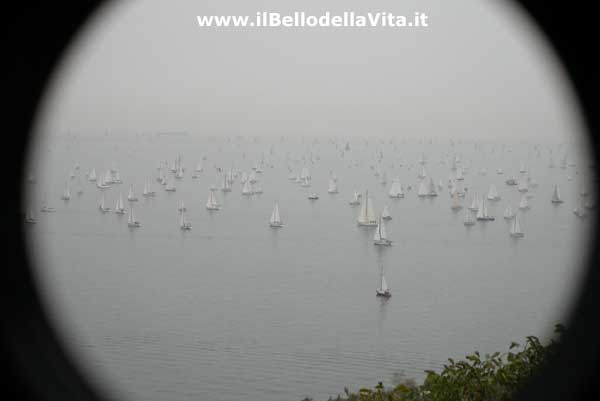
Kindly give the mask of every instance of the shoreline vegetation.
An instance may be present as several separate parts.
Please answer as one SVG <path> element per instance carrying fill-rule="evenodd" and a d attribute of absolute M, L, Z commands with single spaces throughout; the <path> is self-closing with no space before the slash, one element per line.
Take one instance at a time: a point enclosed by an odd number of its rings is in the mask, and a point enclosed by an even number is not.
<path fill-rule="evenodd" d="M 524 345 L 512 342 L 507 352 L 487 354 L 482 357 L 478 351 L 466 356 L 462 361 L 454 361 L 451 357 L 440 373 L 429 370 L 424 371 L 427 375 L 422 384 L 417 384 L 415 380 L 406 377 L 402 374 L 397 375 L 398 384 L 391 388 L 386 388 L 381 381 L 373 388 L 362 388 L 354 393 L 345 388 L 343 395 L 339 394 L 335 397 L 329 397 L 329 401 L 487 401 L 491 400 L 502 401 L 509 400 L 518 391 L 522 384 L 532 377 L 551 355 L 555 353 L 561 337 L 565 330 L 564 325 L 556 324 L 554 331 L 557 340 L 553 339 L 544 346 L 536 336 L 527 336 Z M 301 401 L 311 401 L 314 399 L 306 397 Z"/>

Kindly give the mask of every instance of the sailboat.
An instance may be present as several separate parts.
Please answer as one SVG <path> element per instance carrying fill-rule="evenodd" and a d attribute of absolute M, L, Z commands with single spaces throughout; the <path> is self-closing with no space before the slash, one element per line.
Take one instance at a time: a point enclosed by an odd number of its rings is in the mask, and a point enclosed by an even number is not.
<path fill-rule="evenodd" d="M 220 205 L 213 190 L 210 190 L 206 205 L 206 209 L 209 210 L 220 210 Z"/>
<path fill-rule="evenodd" d="M 434 197 L 438 196 L 435 184 L 433 178 L 430 177 L 429 180 L 427 192 L 427 196 L 430 197 Z"/>
<path fill-rule="evenodd" d="M 385 279 L 383 265 L 381 265 L 380 281 L 379 286 L 379 287 L 376 291 L 376 296 L 384 297 L 387 298 L 391 297 L 391 293 L 389 288 Z"/>
<path fill-rule="evenodd" d="M 487 206 L 485 202 L 485 199 L 481 199 L 481 204 L 476 217 L 478 221 L 493 221 L 496 219 L 488 214 Z"/>
<path fill-rule="evenodd" d="M 48 196 L 46 192 L 45 196 L 45 200 L 43 205 L 41 209 L 41 211 L 46 213 L 55 212 L 55 208 L 48 205 Z"/>
<path fill-rule="evenodd" d="M 105 206 L 105 202 L 104 193 L 102 193 L 101 198 L 99 205 L 99 209 L 102 213 L 106 213 L 110 211 L 110 208 L 109 208 Z"/>
<path fill-rule="evenodd" d="M 526 173 L 527 171 L 525 164 L 526 163 L 521 163 L 521 166 L 519 172 L 522 173 Z"/>
<path fill-rule="evenodd" d="M 170 179 L 164 181 L 168 182 L 167 183 L 165 189 L 165 191 L 170 192 L 175 192 L 176 190 L 176 188 L 173 177 L 170 177 Z"/>
<path fill-rule="evenodd" d="M 308 199 L 311 200 L 317 200 L 319 199 L 318 195 L 314 192 L 313 192 L 309 194 Z"/>
<path fill-rule="evenodd" d="M 141 223 L 140 222 L 136 220 L 134 213 L 134 209 L 132 205 L 130 211 L 128 218 L 128 226 L 132 228 L 137 228 L 141 227 Z"/>
<path fill-rule="evenodd" d="M 138 201 L 138 199 L 134 194 L 133 187 L 132 183 L 129 187 L 129 191 L 127 199 L 129 202 L 133 202 Z"/>
<path fill-rule="evenodd" d="M 504 219 L 508 220 L 513 219 L 515 215 L 510 204 L 508 204 L 505 210 L 503 215 Z"/>
<path fill-rule="evenodd" d="M 178 206 L 178 211 L 183 212 L 185 212 L 187 210 L 185 206 L 183 201 L 181 201 L 179 208 Z"/>
<path fill-rule="evenodd" d="M 374 245 L 383 246 L 389 246 L 391 245 L 391 241 L 387 238 L 387 234 L 386 230 L 385 221 L 382 216 L 380 216 L 377 222 L 377 227 L 375 231 L 373 241 L 374 239 Z"/>
<path fill-rule="evenodd" d="M 81 183 L 81 178 L 79 175 L 77 178 L 77 195 L 82 195 L 84 191 Z"/>
<path fill-rule="evenodd" d="M 583 218 L 587 216 L 587 213 L 585 207 L 585 200 L 583 197 L 579 196 L 579 197 L 576 208 L 573 211 L 576 216 L 580 218 Z"/>
<path fill-rule="evenodd" d="M 531 208 L 530 207 L 528 203 L 527 196 L 523 195 L 521 198 L 520 204 L 519 205 L 519 209 L 523 210 L 527 210 Z"/>
<path fill-rule="evenodd" d="M 469 210 L 474 211 L 478 211 L 480 203 L 479 197 L 477 192 L 475 192 L 473 196 L 472 202 L 470 208 L 469 206 Z"/>
<path fill-rule="evenodd" d="M 524 237 L 524 234 L 521 228 L 518 217 L 516 214 L 515 216 L 510 229 L 510 236 L 516 238 L 520 238 Z"/>
<path fill-rule="evenodd" d="M 495 185 L 491 184 L 489 188 L 489 193 L 488 191 L 487 199 L 492 201 L 496 201 L 501 199 L 498 193 Z"/>
<path fill-rule="evenodd" d="M 456 174 L 456 180 L 459 181 L 464 180 L 463 172 L 462 171 L 462 167 L 461 169 L 457 169 Z"/>
<path fill-rule="evenodd" d="M 63 194 L 61 197 L 61 199 L 67 201 L 71 198 L 70 189 L 68 183 L 69 182 L 65 182 L 65 186 Z"/>
<path fill-rule="evenodd" d="M 462 205 L 460 203 L 459 197 L 457 192 L 454 192 L 452 195 L 451 209 L 455 211 L 461 210 L 462 209 Z"/>
<path fill-rule="evenodd" d="M 365 200 L 362 206 L 359 214 L 357 220 L 357 224 L 360 226 L 376 226 L 377 224 L 376 216 L 375 215 L 372 204 L 372 201 L 368 194 L 368 189 L 365 194 Z"/>
<path fill-rule="evenodd" d="M 269 221 L 270 227 L 276 228 L 280 228 L 283 227 L 283 223 L 281 218 L 280 216 L 279 207 L 277 202 L 275 202 L 273 210 Z"/>
<path fill-rule="evenodd" d="M 151 182 L 150 180 L 146 180 L 144 187 L 143 196 L 147 197 L 151 197 L 155 196 L 155 191 L 152 190 L 151 186 Z"/>
<path fill-rule="evenodd" d="M 511 176 L 505 180 L 506 185 L 515 186 L 513 185 L 518 185 L 517 179 L 513 176 Z"/>
<path fill-rule="evenodd" d="M 418 197 L 422 198 L 427 196 L 429 192 L 426 184 L 424 180 L 420 182 L 419 188 L 417 193 Z"/>
<path fill-rule="evenodd" d="M 471 226 L 475 224 L 475 220 L 473 216 L 473 214 L 471 210 L 467 208 L 465 211 L 465 216 L 464 223 L 462 223 L 466 226 Z"/>
<path fill-rule="evenodd" d="M 355 206 L 360 205 L 360 198 L 358 192 L 355 190 L 354 189 L 353 197 L 349 203 L 351 206 Z"/>
<path fill-rule="evenodd" d="M 95 168 L 92 168 L 92 169 L 88 175 L 88 180 L 94 182 L 98 179 L 97 178 Z"/>
<path fill-rule="evenodd" d="M 120 193 L 116 203 L 115 212 L 115 213 L 120 214 L 125 214 L 125 210 L 123 201 L 122 196 L 122 194 Z"/>
<path fill-rule="evenodd" d="M 392 218 L 392 216 L 390 214 L 389 209 L 387 205 L 385 205 L 382 212 L 381 217 L 382 219 L 387 220 L 391 220 Z"/>
<path fill-rule="evenodd" d="M 191 230 L 191 223 L 187 222 L 185 218 L 185 210 L 181 210 L 180 213 L 180 229 L 184 231 Z"/>
<path fill-rule="evenodd" d="M 228 175 L 224 175 L 223 181 L 221 189 L 222 192 L 230 192 L 231 190 L 231 184 L 227 176 Z"/>
<path fill-rule="evenodd" d="M 518 184 L 518 188 L 517 188 L 519 192 L 523 193 L 528 191 L 528 183 L 527 179 L 523 177 L 521 179 Z"/>
<path fill-rule="evenodd" d="M 338 192 L 337 185 L 335 180 L 332 177 L 329 181 L 328 189 L 328 193 L 333 194 L 339 193 Z"/>
<path fill-rule="evenodd" d="M 30 224 L 35 224 L 36 222 L 36 220 L 34 216 L 33 209 L 30 207 L 26 213 L 25 218 L 25 223 Z"/>
<path fill-rule="evenodd" d="M 552 203 L 563 203 L 563 200 L 561 199 L 559 189 L 558 184 L 556 184 L 554 185 L 553 194 L 551 200 Z"/>
<path fill-rule="evenodd" d="M 245 180 L 243 185 L 242 192 L 243 195 L 252 195 L 253 193 L 252 187 L 249 181 L 247 180 Z"/>
<path fill-rule="evenodd" d="M 400 182 L 397 179 L 393 180 L 392 185 L 389 192 L 389 197 L 392 198 L 403 198 L 404 196 L 404 191 L 402 186 Z"/>

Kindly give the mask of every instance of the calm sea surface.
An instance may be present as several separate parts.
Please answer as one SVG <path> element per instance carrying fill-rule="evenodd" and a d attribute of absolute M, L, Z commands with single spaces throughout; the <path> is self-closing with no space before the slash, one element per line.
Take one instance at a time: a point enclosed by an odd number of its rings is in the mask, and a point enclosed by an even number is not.
<path fill-rule="evenodd" d="M 351 150 L 342 153 L 345 142 L 302 143 L 197 142 L 184 138 L 151 137 L 126 140 L 60 138 L 40 147 L 38 164 L 32 168 L 31 201 L 38 223 L 28 226 L 41 287 L 63 337 L 100 386 L 119 399 L 148 401 L 213 400 L 297 401 L 308 395 L 319 400 L 381 381 L 390 386 L 398 372 L 421 380 L 425 369 L 439 369 L 448 357 L 459 358 L 477 349 L 482 353 L 506 350 L 511 341 L 521 342 L 528 335 L 547 336 L 555 323 L 563 322 L 580 272 L 591 218 L 580 220 L 572 212 L 586 177 L 591 191 L 591 169 L 582 155 L 569 145 L 482 144 L 433 144 L 350 141 Z M 452 154 L 459 155 L 466 168 L 467 207 L 475 190 L 486 195 L 490 184 L 496 184 L 502 201 L 488 203 L 495 221 L 463 227 L 464 211 L 452 212 L 447 187 Z M 115 165 L 124 182 L 105 191 L 107 205 L 113 209 L 120 191 L 125 199 L 130 182 L 139 198 L 135 211 L 143 227 L 129 230 L 126 216 L 98 212 L 99 191 L 83 174 L 95 167 L 99 175 Z M 369 190 L 377 213 L 387 204 L 393 217 L 386 227 L 393 246 L 382 250 L 372 244 L 373 229 L 356 226 L 358 209 L 348 205 L 354 190 Z M 217 192 L 223 209 L 212 213 L 205 209 L 209 186 L 223 182 L 215 166 L 249 171 L 264 159 L 263 173 L 258 175 L 264 194 L 244 197 L 238 177 L 230 193 Z M 510 175 L 518 176 L 522 161 L 539 186 L 531 189 L 530 210 L 519 214 L 525 237 L 517 241 L 509 236 L 509 225 L 501 216 L 509 201 L 516 210 L 521 194 L 503 182 Z M 174 194 L 155 182 L 159 160 L 173 161 L 179 153 L 186 171 Z M 427 157 L 426 173 L 445 185 L 436 199 L 418 199 L 418 159 L 422 152 Z M 385 302 L 375 296 L 380 265 L 384 265 L 393 296 Z M 308 190 L 289 180 L 288 164 L 298 173 L 305 164 L 314 178 Z M 387 194 L 393 177 L 414 188 L 402 199 L 390 199 Z M 268 220 L 276 199 L 286 226 L 280 230 L 269 229 Z M 184 200 L 193 230 L 183 233 L 179 228 L 178 203 Z M 371 168 L 382 151 L 381 169 L 388 175 L 388 185 L 381 185 Z M 327 194 L 330 169 L 337 175 L 339 194 Z M 151 178 L 156 198 L 142 198 L 144 178 Z M 550 200 L 554 183 L 559 183 L 564 203 L 556 206 Z M 72 170 L 81 176 L 85 193 L 76 195 L 77 179 L 68 180 Z M 60 200 L 65 181 L 70 181 L 72 197 L 67 203 Z M 205 167 L 198 180 L 190 178 L 198 161 Z M 558 168 L 564 152 L 576 166 Z M 56 213 L 40 213 L 45 198 Z M 309 189 L 321 197 L 312 203 L 307 198 Z M 551 152 L 557 168 L 548 168 Z M 505 175 L 495 174 L 500 166 Z"/>

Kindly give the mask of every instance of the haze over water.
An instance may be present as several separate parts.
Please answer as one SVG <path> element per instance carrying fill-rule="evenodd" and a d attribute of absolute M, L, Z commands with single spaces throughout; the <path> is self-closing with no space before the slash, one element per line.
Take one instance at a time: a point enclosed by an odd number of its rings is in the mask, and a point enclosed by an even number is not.
<path fill-rule="evenodd" d="M 583 184 L 591 190 L 591 167 L 574 145 L 492 144 L 362 140 L 350 140 L 350 151 L 342 151 L 347 141 L 330 139 L 260 142 L 245 140 L 198 141 L 189 137 L 145 136 L 119 139 L 113 136 L 104 138 L 58 137 L 42 150 L 33 172 L 36 182 L 30 185 L 37 222 L 29 227 L 43 294 L 68 346 L 84 361 L 102 388 L 128 400 L 298 400 L 306 396 L 321 399 L 382 381 L 388 386 L 399 371 L 420 380 L 425 369 L 439 369 L 448 357 L 459 358 L 476 349 L 483 353 L 506 350 L 511 341 L 521 342 L 526 335 L 549 335 L 554 324 L 564 321 L 583 260 L 590 217 L 581 221 L 572 212 Z M 486 196 L 490 184 L 495 184 L 503 200 L 487 203 L 494 222 L 479 222 L 471 228 L 463 226 L 464 211 L 452 212 L 447 185 L 452 155 L 459 155 L 465 168 L 466 208 L 474 190 Z M 135 206 L 141 229 L 127 228 L 127 217 L 98 211 L 99 189 L 83 175 L 94 167 L 99 175 L 116 166 L 124 182 L 105 191 L 107 206 L 113 208 L 120 191 L 125 199 L 131 182 L 139 199 Z M 386 227 L 393 246 L 382 249 L 373 245 L 373 228 L 357 227 L 358 208 L 348 205 L 354 190 L 368 191 L 378 214 L 388 204 L 392 217 Z M 257 175 L 264 193 L 243 197 L 239 175 L 230 193 L 216 193 L 223 209 L 210 213 L 205 207 L 209 187 L 223 182 L 215 166 L 248 172 L 258 164 L 265 172 Z M 510 176 L 520 177 L 519 168 L 523 161 L 538 186 L 531 189 L 530 210 L 518 213 L 525 236 L 517 241 L 509 236 L 509 224 L 501 216 L 509 201 L 516 211 L 522 194 L 503 182 Z M 180 153 L 186 173 L 173 194 L 155 181 L 159 160 L 173 161 Z M 419 155 L 427 156 L 426 173 L 445 185 L 436 198 L 417 198 Z M 385 302 L 375 296 L 380 265 L 384 265 L 393 296 Z M 289 179 L 288 165 L 297 173 L 306 165 L 312 176 L 311 188 L 304 188 Z M 387 194 L 394 176 L 406 187 L 413 186 L 403 199 L 390 199 Z M 267 223 L 275 200 L 279 204 L 285 227 L 274 231 Z M 178 205 L 184 200 L 192 231 L 180 231 Z M 381 185 L 373 170 L 378 152 L 382 152 L 381 169 L 387 173 L 388 185 Z M 78 162 L 84 190 L 81 196 L 76 195 L 76 179 L 68 179 Z M 330 170 L 337 174 L 339 194 L 326 193 Z M 550 201 L 554 184 L 559 184 L 564 203 L 555 206 Z M 145 178 L 151 179 L 156 198 L 141 197 Z M 67 203 L 60 200 L 65 181 L 70 181 L 72 197 Z M 46 196 L 55 213 L 39 213 Z M 564 153 L 577 165 L 558 168 Z M 190 178 L 199 161 L 204 169 L 197 179 Z M 309 190 L 318 193 L 320 200 L 308 201 Z M 551 151 L 557 168 L 548 167 Z"/>

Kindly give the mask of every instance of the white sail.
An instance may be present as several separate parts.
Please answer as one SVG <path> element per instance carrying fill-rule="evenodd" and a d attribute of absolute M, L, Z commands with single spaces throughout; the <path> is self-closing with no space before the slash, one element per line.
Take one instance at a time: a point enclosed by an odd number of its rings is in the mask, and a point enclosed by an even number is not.
<path fill-rule="evenodd" d="M 554 186 L 553 193 L 551 201 L 554 203 L 562 203 L 562 198 L 561 200 L 558 184 L 555 184 Z"/>
<path fill-rule="evenodd" d="M 358 192 L 355 190 L 354 189 L 353 197 L 349 203 L 353 206 L 360 205 L 360 200 Z"/>
<path fill-rule="evenodd" d="M 207 210 L 218 210 L 220 207 L 220 205 L 213 190 L 210 190 L 206 205 Z"/>
<path fill-rule="evenodd" d="M 365 201 L 362 206 L 357 221 L 359 225 L 370 226 L 375 226 L 377 223 L 375 214 L 373 209 L 372 202 L 368 195 L 368 191 L 366 191 L 365 197 Z"/>
<path fill-rule="evenodd" d="M 491 186 L 490 184 L 489 191 L 487 197 L 488 200 L 499 200 L 500 198 L 497 191 L 496 186 L 492 184 Z"/>
<path fill-rule="evenodd" d="M 385 205 L 382 212 L 381 216 L 384 220 L 388 220 L 393 218 L 392 217 L 389 211 L 389 209 L 387 205 Z"/>
<path fill-rule="evenodd" d="M 480 203 L 478 194 L 479 193 L 475 192 L 473 197 L 471 205 L 469 208 L 469 209 L 473 211 L 477 211 L 479 208 L 479 203 Z"/>
<path fill-rule="evenodd" d="M 426 184 L 424 180 L 420 183 L 417 195 L 420 197 L 424 197 L 428 195 L 428 189 Z"/>
<path fill-rule="evenodd" d="M 130 201 L 136 201 L 137 199 L 134 194 L 133 189 L 133 185 L 131 184 L 129 188 L 129 191 L 127 199 Z"/>
<path fill-rule="evenodd" d="M 521 229 L 521 225 L 519 222 L 519 216 L 514 215 L 516 216 L 515 217 L 510 228 L 510 234 L 514 237 L 521 237 L 524 235 L 522 230 Z"/>
<path fill-rule="evenodd" d="M 69 185 L 68 182 L 65 182 L 65 186 L 63 194 L 61 198 L 64 200 L 69 200 L 71 196 L 70 191 Z"/>
<path fill-rule="evenodd" d="M 508 204 L 504 212 L 503 217 L 506 219 L 512 219 L 515 215 L 510 204 Z"/>
<path fill-rule="evenodd" d="M 404 193 L 403 188 L 399 181 L 397 179 L 393 180 L 392 185 L 389 192 L 389 196 L 393 198 L 399 198 L 404 197 Z"/>
<path fill-rule="evenodd" d="M 467 208 L 465 211 L 465 214 L 464 225 L 469 226 L 475 224 L 475 223 L 472 212 L 471 210 Z"/>
<path fill-rule="evenodd" d="M 526 194 L 525 196 L 524 194 L 521 198 L 519 206 L 519 209 L 524 209 L 522 210 L 529 209 L 529 205 L 528 202 Z"/>
<path fill-rule="evenodd" d="M 451 209 L 454 210 L 458 210 L 462 209 L 462 204 L 461 206 L 460 202 L 457 191 L 456 193 L 455 191 L 452 196 Z"/>
<path fill-rule="evenodd" d="M 270 219 L 270 225 L 274 227 L 278 227 L 282 226 L 282 221 L 280 216 L 279 207 L 277 202 L 275 202 L 273 210 Z"/>
<path fill-rule="evenodd" d="M 96 172 L 95 168 L 92 168 L 92 169 L 88 176 L 89 181 L 96 181 L 97 179 Z"/>
<path fill-rule="evenodd" d="M 336 182 L 333 178 L 329 180 L 328 191 L 328 193 L 338 193 L 337 184 Z"/>
<path fill-rule="evenodd" d="M 243 185 L 242 192 L 243 195 L 250 195 L 253 193 L 251 185 L 249 181 L 247 180 L 245 180 Z"/>

